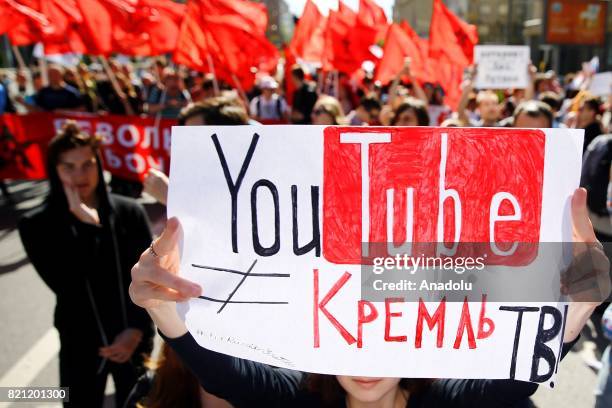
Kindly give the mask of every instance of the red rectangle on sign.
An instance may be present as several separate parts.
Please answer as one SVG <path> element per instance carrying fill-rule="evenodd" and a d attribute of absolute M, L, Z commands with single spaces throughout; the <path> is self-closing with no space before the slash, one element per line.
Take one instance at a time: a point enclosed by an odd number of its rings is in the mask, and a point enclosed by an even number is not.
<path fill-rule="evenodd" d="M 523 265 L 537 256 L 537 245 L 519 245 L 539 242 L 545 151 L 545 135 L 541 130 L 464 128 L 329 128 L 324 130 L 323 254 L 328 261 L 340 264 L 358 264 L 362 262 L 361 242 L 381 243 L 394 241 L 398 246 L 404 242 L 427 243 L 446 242 L 446 248 L 451 251 L 454 243 L 488 243 L 487 264 Z M 461 244 L 455 247 L 455 257 L 470 246 Z M 387 215 L 388 207 L 393 209 L 392 217 Z"/>

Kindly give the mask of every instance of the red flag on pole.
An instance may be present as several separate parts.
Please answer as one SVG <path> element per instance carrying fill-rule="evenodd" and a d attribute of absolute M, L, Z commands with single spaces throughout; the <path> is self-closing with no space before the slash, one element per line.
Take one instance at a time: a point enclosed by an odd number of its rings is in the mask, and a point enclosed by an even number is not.
<path fill-rule="evenodd" d="M 135 9 L 130 27 L 129 41 L 125 41 L 117 45 L 117 51 L 128 55 L 149 56 L 158 55 L 174 51 L 176 47 L 181 22 L 185 14 L 186 9 L 185 5 L 166 0 L 139 0 L 137 7 Z"/>
<path fill-rule="evenodd" d="M 352 32 L 356 24 L 357 14 L 340 1 L 338 11 L 330 10 L 325 31 L 325 50 L 323 60 L 323 69 L 326 71 L 336 70 L 347 73 L 351 73 L 361 66 L 362 60 L 355 55 L 355 51 L 352 47 L 353 42 L 351 38 Z"/>
<path fill-rule="evenodd" d="M 421 82 L 431 81 L 433 73 L 427 69 L 427 60 L 424 59 L 418 46 L 398 24 L 392 24 L 388 30 L 384 48 L 384 54 L 377 67 L 376 72 L 376 79 L 386 84 L 395 78 L 398 73 L 403 69 L 404 61 L 408 56 L 411 60 L 411 73 Z"/>
<path fill-rule="evenodd" d="M 476 26 L 468 24 L 453 13 L 445 6 L 441 0 L 434 0 L 432 17 L 430 28 L 430 56 L 436 58 L 444 54 L 451 60 L 461 65 L 469 65 L 473 59 L 473 48 L 478 42 L 478 36 Z"/>
<path fill-rule="evenodd" d="M 389 23 L 383 9 L 372 0 L 359 0 L 359 9 L 357 17 L 358 23 L 359 26 L 368 27 L 376 32 L 373 44 L 381 40 L 385 39 Z"/>
<path fill-rule="evenodd" d="M 453 13 L 439 0 L 434 0 L 429 40 L 429 55 L 435 62 L 435 72 L 438 81 L 446 93 L 446 102 L 451 108 L 455 109 L 461 96 L 460 86 L 464 70 L 473 60 L 473 48 L 478 41 L 477 28 L 463 21 Z"/>
<path fill-rule="evenodd" d="M 289 46 L 294 59 L 298 57 L 306 61 L 313 62 L 322 62 L 325 46 L 325 31 L 327 19 L 322 15 L 312 0 L 308 0 L 304 8 L 302 15 L 299 19 L 295 28 L 294 33 Z"/>
<path fill-rule="evenodd" d="M 2 16 L 0 23 L 0 35 L 7 34 L 12 44 L 18 46 L 31 44 L 40 40 L 44 33 L 49 33 L 52 29 L 50 22 L 45 16 L 36 10 L 36 2 L 32 1 L 19 2 L 15 0 L 0 0 L 0 15 Z"/>
<path fill-rule="evenodd" d="M 267 14 L 265 6 L 245 0 L 193 0 L 188 3 L 185 17 L 182 23 L 174 57 L 175 62 L 200 71 L 209 71 L 208 58 L 213 62 L 217 76 L 230 84 L 234 83 L 234 77 L 237 77 L 243 89 L 250 89 L 254 82 L 255 74 L 258 70 L 272 72 L 276 66 L 279 56 L 278 51 L 265 36 L 265 30 L 267 23 Z"/>
<path fill-rule="evenodd" d="M 84 46 L 86 53 L 94 55 L 107 55 L 113 52 L 121 51 L 125 44 L 134 43 L 134 36 L 143 39 L 138 41 L 144 41 L 145 33 L 139 33 L 135 35 L 131 33 L 131 22 L 135 13 L 138 0 L 76 0 L 77 4 L 82 16 L 82 23 L 75 27 L 78 35 Z"/>
<path fill-rule="evenodd" d="M 43 36 L 42 40 L 44 47 L 45 54 L 61 54 L 71 52 L 82 53 L 86 53 L 86 47 L 77 31 L 77 26 L 83 23 L 83 17 L 77 3 L 77 0 L 44 0 L 40 2 L 40 7 L 39 11 L 48 18 L 53 28 L 52 32 Z"/>

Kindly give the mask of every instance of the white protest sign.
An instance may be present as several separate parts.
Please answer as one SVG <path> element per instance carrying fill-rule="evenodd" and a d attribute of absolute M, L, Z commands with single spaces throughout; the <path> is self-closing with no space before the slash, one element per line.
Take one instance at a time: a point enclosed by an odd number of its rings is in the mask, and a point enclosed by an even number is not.
<path fill-rule="evenodd" d="M 595 96 L 606 97 L 612 93 L 612 72 L 604 72 L 595 74 L 592 78 L 589 87 L 589 92 Z"/>
<path fill-rule="evenodd" d="M 469 283 L 457 266 L 468 267 L 469 242 L 485 243 L 484 256 L 470 262 L 472 266 L 483 263 L 493 271 L 499 264 L 517 271 L 540 264 L 544 258 L 556 267 L 563 261 L 555 246 L 552 255 L 536 245 L 506 245 L 515 242 L 538 243 L 571 241 L 569 200 L 579 181 L 583 131 L 560 129 L 399 128 L 296 126 L 173 127 L 171 171 L 168 215 L 178 217 L 183 227 L 180 275 L 202 285 L 203 295 L 179 306 L 188 327 L 200 346 L 231 355 L 297 370 L 342 375 L 443 378 L 512 378 L 542 382 L 552 380 L 559 355 L 566 307 L 556 302 L 518 303 L 470 293 L 469 301 L 404 301 L 381 292 L 384 301 L 364 300 L 364 256 L 379 266 L 393 261 L 391 254 L 404 244 L 415 243 L 412 263 L 454 257 L 456 269 L 445 273 L 452 277 L 450 292 Z M 393 289 L 409 293 L 411 285 L 429 285 L 425 269 L 406 273 Z M 432 253 L 415 247 L 419 243 L 437 243 Z M 361 242 L 383 243 L 390 257 L 379 259 L 382 247 Z M 536 281 L 539 266 L 529 271 Z"/>
<path fill-rule="evenodd" d="M 474 60 L 478 65 L 475 87 L 479 89 L 523 89 L 527 87 L 529 82 L 528 69 L 530 58 L 530 46 L 481 45 L 476 45 L 474 52 Z"/>

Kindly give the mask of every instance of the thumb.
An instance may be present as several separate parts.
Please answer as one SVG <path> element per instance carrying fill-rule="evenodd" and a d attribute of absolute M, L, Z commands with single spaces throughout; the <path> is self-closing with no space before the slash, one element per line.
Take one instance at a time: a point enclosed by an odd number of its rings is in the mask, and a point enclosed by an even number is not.
<path fill-rule="evenodd" d="M 154 241 L 153 246 L 156 253 L 160 256 L 169 255 L 178 244 L 180 225 L 179 220 L 175 217 L 171 217 L 167 222 L 166 227 L 160 236 Z"/>
<path fill-rule="evenodd" d="M 597 241 L 589 216 L 586 202 L 587 196 L 587 191 L 583 188 L 577 188 L 572 196 L 571 205 L 572 223 L 573 227 L 574 241 L 591 243 Z"/>

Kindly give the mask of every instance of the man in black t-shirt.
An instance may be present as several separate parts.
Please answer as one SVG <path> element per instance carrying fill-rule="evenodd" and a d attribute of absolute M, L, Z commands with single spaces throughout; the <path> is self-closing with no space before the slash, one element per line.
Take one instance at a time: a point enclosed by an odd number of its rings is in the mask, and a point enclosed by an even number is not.
<path fill-rule="evenodd" d="M 46 111 L 65 110 L 82 110 L 84 102 L 82 96 L 78 90 L 66 84 L 63 79 L 63 69 L 59 66 L 55 65 L 51 65 L 48 70 L 49 85 L 43 88 L 35 95 L 34 99 L 37 106 Z"/>
<path fill-rule="evenodd" d="M 293 104 L 291 114 L 291 122 L 295 124 L 310 124 L 312 111 L 318 97 L 315 84 L 305 81 L 305 74 L 303 68 L 298 65 L 294 65 L 291 70 L 291 76 L 296 89 L 293 94 Z"/>

